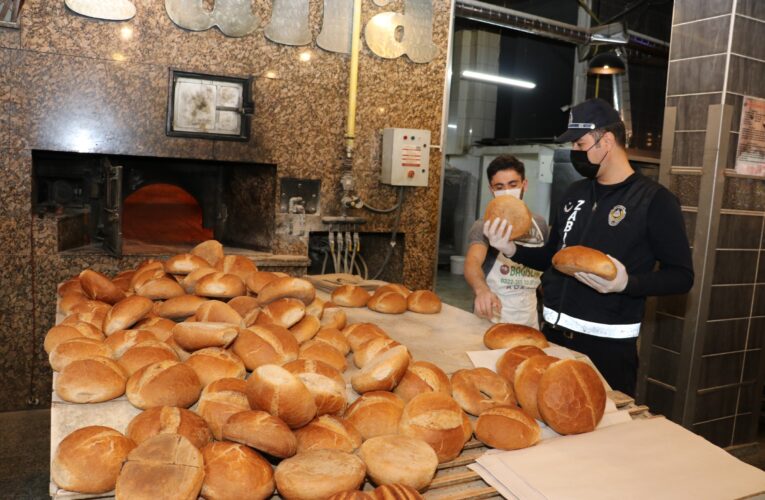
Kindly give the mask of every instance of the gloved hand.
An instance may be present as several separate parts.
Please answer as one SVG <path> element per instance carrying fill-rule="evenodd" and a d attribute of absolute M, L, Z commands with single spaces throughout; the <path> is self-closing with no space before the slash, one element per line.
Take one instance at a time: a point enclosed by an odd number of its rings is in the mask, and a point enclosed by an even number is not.
<path fill-rule="evenodd" d="M 490 319 L 497 313 L 501 313 L 501 303 L 498 297 L 488 287 L 477 292 L 474 303 L 474 313 L 480 317 Z"/>
<path fill-rule="evenodd" d="M 504 254 L 506 257 L 511 258 L 516 252 L 516 244 L 510 238 L 513 226 L 506 220 L 496 218 L 492 221 L 487 221 L 484 223 L 483 232 L 488 239 L 491 246 Z"/>
<path fill-rule="evenodd" d="M 617 269 L 616 277 L 610 281 L 591 273 L 578 272 L 574 274 L 575 278 L 581 282 L 589 286 L 600 293 L 616 293 L 621 292 L 626 288 L 628 281 L 628 275 L 624 265 L 618 260 L 609 255 L 609 259 L 613 262 Z"/>

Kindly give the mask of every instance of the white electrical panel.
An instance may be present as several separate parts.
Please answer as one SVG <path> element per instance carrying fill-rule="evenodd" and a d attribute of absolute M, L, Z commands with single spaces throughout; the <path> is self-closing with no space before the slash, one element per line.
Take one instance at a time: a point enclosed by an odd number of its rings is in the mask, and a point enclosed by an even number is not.
<path fill-rule="evenodd" d="M 383 132 L 382 167 L 381 183 L 399 186 L 421 186 L 426 187 L 428 183 L 430 131 L 426 130 L 395 128 L 385 128 Z"/>

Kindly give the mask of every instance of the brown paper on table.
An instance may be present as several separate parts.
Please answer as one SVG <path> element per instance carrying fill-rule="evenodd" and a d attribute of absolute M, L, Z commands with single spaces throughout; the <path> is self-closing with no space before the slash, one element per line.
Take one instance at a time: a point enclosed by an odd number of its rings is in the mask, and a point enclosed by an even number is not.
<path fill-rule="evenodd" d="M 584 434 L 568 436 L 543 441 L 532 448 L 484 455 L 476 462 L 513 493 L 506 498 L 537 499 L 541 500 L 574 499 L 691 499 L 739 499 L 765 492 L 765 472 L 742 462 L 699 436 L 664 418 L 636 420 Z"/>

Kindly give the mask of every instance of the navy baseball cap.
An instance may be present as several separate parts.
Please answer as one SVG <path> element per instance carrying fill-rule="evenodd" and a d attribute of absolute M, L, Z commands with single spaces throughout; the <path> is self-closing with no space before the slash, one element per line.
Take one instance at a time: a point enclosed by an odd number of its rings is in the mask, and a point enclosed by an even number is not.
<path fill-rule="evenodd" d="M 571 108 L 567 130 L 561 135 L 555 138 L 555 142 L 560 143 L 564 143 L 576 141 L 584 135 L 596 129 L 612 125 L 621 121 L 621 117 L 617 111 L 605 100 L 597 98 L 593 98 L 583 102 Z"/>

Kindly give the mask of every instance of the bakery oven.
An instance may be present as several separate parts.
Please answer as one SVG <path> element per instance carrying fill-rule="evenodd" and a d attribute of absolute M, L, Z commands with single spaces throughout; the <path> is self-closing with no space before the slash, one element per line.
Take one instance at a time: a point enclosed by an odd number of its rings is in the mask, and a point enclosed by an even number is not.
<path fill-rule="evenodd" d="M 58 218 L 59 250 L 97 246 L 114 255 L 152 253 L 163 250 L 174 251 L 213 237 L 229 245 L 257 250 L 270 250 L 275 224 L 275 166 L 269 165 L 167 158 L 49 152 L 33 153 L 33 209 L 39 216 L 49 214 Z"/>

